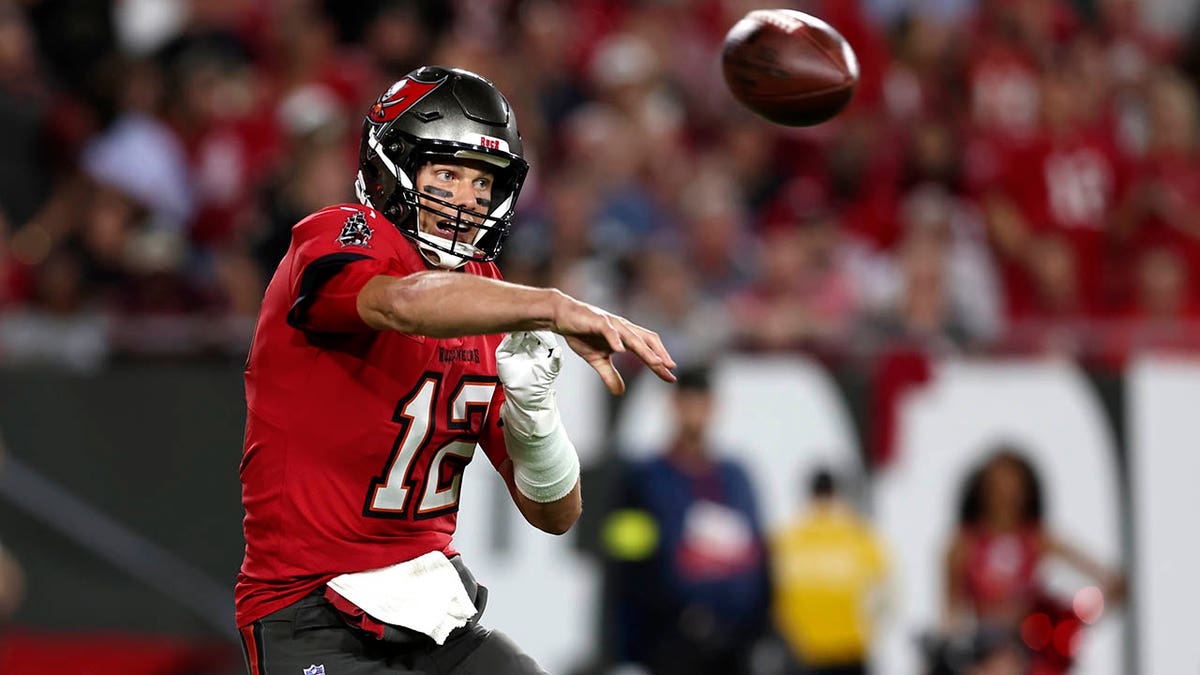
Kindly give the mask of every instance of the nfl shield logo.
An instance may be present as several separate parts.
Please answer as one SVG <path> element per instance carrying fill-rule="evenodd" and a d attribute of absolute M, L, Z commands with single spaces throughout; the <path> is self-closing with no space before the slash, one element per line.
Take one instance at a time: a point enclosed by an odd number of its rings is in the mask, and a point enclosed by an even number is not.
<path fill-rule="evenodd" d="M 322 663 L 321 665 L 310 665 L 310 667 L 305 668 L 302 675 L 325 675 L 325 669 Z"/>

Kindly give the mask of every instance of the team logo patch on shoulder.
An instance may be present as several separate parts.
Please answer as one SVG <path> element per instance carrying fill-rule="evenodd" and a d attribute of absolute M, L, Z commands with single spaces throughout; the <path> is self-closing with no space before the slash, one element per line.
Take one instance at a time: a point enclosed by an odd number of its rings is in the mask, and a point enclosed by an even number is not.
<path fill-rule="evenodd" d="M 368 225 L 362 212 L 356 212 L 347 219 L 336 241 L 342 246 L 357 246 L 370 249 L 370 240 L 373 234 L 372 228 Z"/>
<path fill-rule="evenodd" d="M 311 665 L 308 667 L 303 669 L 303 675 L 326 675 L 326 671 L 322 663 L 321 665 Z"/>

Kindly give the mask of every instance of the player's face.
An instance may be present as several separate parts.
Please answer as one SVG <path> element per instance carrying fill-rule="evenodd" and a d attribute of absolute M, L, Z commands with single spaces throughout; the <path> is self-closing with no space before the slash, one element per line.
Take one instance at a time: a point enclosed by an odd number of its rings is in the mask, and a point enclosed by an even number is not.
<path fill-rule="evenodd" d="M 453 240 L 458 233 L 458 241 L 472 243 L 479 228 L 467 226 L 463 230 L 455 222 L 456 210 L 423 198 L 428 195 L 462 208 L 464 221 L 479 223 L 483 220 L 470 214 L 484 214 L 490 210 L 494 176 L 486 164 L 474 162 L 429 162 L 420 168 L 416 177 L 416 189 L 422 196 L 422 203 L 431 210 L 418 209 L 418 227 L 422 232 Z"/>

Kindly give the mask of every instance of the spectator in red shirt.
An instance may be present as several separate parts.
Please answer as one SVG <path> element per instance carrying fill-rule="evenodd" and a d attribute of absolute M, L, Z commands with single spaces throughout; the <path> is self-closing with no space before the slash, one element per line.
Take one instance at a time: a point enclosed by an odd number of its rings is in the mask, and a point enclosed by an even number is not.
<path fill-rule="evenodd" d="M 1161 247 L 1146 251 L 1139 259 L 1137 281 L 1137 303 L 1133 315 L 1149 324 L 1170 324 L 1181 320 L 1196 319 L 1198 315 L 1195 299 L 1189 293 L 1189 270 L 1181 256 L 1170 248 Z"/>
<path fill-rule="evenodd" d="M 986 200 L 992 239 L 1002 264 L 1005 282 L 1016 309 L 1030 302 L 1034 280 L 1030 278 L 1031 246 L 1038 233 L 1051 234 L 1067 242 L 1074 251 L 1077 279 L 1085 306 L 1092 309 L 1111 299 L 1111 290 L 1104 285 L 1103 262 L 1108 252 L 1106 234 L 1108 216 L 1115 203 L 1125 172 L 1123 159 L 1111 139 L 1087 127 L 1087 112 L 1081 108 L 1082 90 L 1072 71 L 1060 67 L 1044 75 L 1041 86 L 1043 131 L 1026 147 L 1012 149 L 1004 159 L 1003 179 Z"/>
<path fill-rule="evenodd" d="M 1119 244 L 1141 250 L 1164 246 L 1176 250 L 1191 271 L 1191 295 L 1200 298 L 1200 239 L 1200 157 L 1196 121 L 1199 108 L 1196 92 L 1179 73 L 1167 72 L 1153 78 L 1148 91 L 1148 113 L 1149 143 L 1146 154 L 1137 164 L 1136 177 L 1114 217 L 1114 234 Z M 1127 264 L 1137 256 L 1128 256 L 1114 270 L 1132 289 L 1134 269 Z"/>
<path fill-rule="evenodd" d="M 1008 338 L 1009 346 L 1021 351 L 1031 351 L 1037 353 L 1052 352 L 1074 356 L 1086 352 L 1091 345 L 1083 342 L 1093 335 L 1088 330 L 1090 320 L 1095 318 L 1084 298 L 1080 283 L 1079 264 L 1075 250 L 1065 238 L 1050 234 L 1032 236 L 1027 249 L 1026 268 L 1030 290 L 1012 310 L 1013 319 Z"/>
<path fill-rule="evenodd" d="M 1097 10 L 1097 32 L 1105 52 L 1107 66 L 1112 77 L 1121 85 L 1137 85 L 1143 83 L 1151 73 L 1171 60 L 1177 48 L 1172 40 L 1163 35 L 1152 32 L 1143 21 L 1143 4 L 1137 0 L 1099 0 L 1095 3 Z"/>
<path fill-rule="evenodd" d="M 1147 249 L 1137 258 L 1135 278 L 1134 302 L 1126 311 L 1108 346 L 1107 365 L 1118 368 L 1124 366 L 1129 358 L 1139 351 L 1182 351 L 1194 353 L 1200 350 L 1200 305 L 1191 291 L 1190 285 L 1192 273 L 1188 268 L 1184 257 L 1172 248 L 1161 246 Z"/>

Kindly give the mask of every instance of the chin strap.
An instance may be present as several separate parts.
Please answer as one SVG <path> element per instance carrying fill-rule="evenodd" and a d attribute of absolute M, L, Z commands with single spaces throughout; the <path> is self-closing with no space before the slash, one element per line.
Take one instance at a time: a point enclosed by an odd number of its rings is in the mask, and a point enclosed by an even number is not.
<path fill-rule="evenodd" d="M 464 265 L 479 254 L 479 249 L 472 245 L 465 242 L 454 243 L 446 238 L 418 231 L 417 235 L 419 248 L 432 265 L 445 269 L 456 269 Z M 457 254 L 442 250 L 453 248 Z"/>

